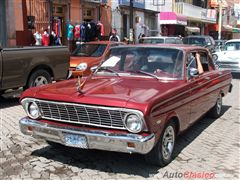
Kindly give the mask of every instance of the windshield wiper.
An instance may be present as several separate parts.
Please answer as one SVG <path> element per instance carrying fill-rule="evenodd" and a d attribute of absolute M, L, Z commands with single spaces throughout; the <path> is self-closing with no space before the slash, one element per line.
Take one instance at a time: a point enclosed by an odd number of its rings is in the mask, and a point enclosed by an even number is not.
<path fill-rule="evenodd" d="M 151 73 L 145 72 L 146 71 L 136 70 L 130 70 L 127 72 L 139 73 L 153 77 L 157 79 L 158 80 L 159 79 L 158 76 Z"/>
<path fill-rule="evenodd" d="M 117 75 L 118 76 L 119 76 L 118 72 L 110 68 L 106 67 L 101 67 L 97 68 L 97 72 L 99 70 L 103 70 L 111 72 Z"/>

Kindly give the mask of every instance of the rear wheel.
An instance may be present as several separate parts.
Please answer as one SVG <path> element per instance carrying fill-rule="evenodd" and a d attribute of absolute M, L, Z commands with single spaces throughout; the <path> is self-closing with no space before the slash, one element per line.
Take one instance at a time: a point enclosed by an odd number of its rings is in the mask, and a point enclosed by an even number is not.
<path fill-rule="evenodd" d="M 215 103 L 214 107 L 211 108 L 208 114 L 209 116 L 213 118 L 217 118 L 221 116 L 222 110 L 222 96 L 220 93 L 217 99 L 216 104 Z"/>
<path fill-rule="evenodd" d="M 170 163 L 172 159 L 172 156 L 175 145 L 176 133 L 176 127 L 174 123 L 175 122 L 170 122 L 170 123 L 166 125 L 160 138 L 159 141 L 151 151 L 147 154 L 145 156 L 146 161 L 151 164 L 163 167 Z"/>
<path fill-rule="evenodd" d="M 44 70 L 41 69 L 41 70 L 34 71 L 31 75 L 28 81 L 27 87 L 29 88 L 30 87 L 34 87 L 42 85 L 51 83 L 52 82 L 51 77 L 51 76 L 48 71 Z"/>

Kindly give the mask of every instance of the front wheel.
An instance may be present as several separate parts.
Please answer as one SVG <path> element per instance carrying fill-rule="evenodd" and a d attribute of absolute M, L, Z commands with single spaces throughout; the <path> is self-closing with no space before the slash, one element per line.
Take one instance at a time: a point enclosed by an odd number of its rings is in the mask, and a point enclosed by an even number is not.
<path fill-rule="evenodd" d="M 34 71 L 31 75 L 28 81 L 27 88 L 34 87 L 42 85 L 48 84 L 52 82 L 51 77 L 51 76 L 48 71 L 44 70 L 41 69 L 41 70 Z"/>
<path fill-rule="evenodd" d="M 217 118 L 221 116 L 222 110 L 222 96 L 220 93 L 217 99 L 216 104 L 215 103 L 214 107 L 211 108 L 208 114 L 209 116 L 213 118 Z"/>
<path fill-rule="evenodd" d="M 165 166 L 171 162 L 172 158 L 173 151 L 175 146 L 176 134 L 176 127 L 174 123 L 173 122 L 169 122 L 171 123 L 167 124 L 162 133 L 158 143 L 155 146 L 149 153 L 145 155 L 145 158 L 148 163 L 162 167 Z"/>

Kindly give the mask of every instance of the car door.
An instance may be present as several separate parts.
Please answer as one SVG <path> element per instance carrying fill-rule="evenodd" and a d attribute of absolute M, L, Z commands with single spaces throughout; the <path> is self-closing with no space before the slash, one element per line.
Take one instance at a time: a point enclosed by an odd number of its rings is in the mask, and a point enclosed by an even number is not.
<path fill-rule="evenodd" d="M 204 70 L 203 73 L 192 76 L 188 75 L 188 81 L 190 85 L 190 93 L 191 99 L 190 108 L 191 106 L 190 113 L 190 119 L 189 123 L 192 124 L 204 114 L 208 111 L 209 107 L 209 102 L 210 102 L 208 89 L 211 81 L 211 76 L 209 73 L 209 71 Z M 193 51 L 187 56 L 191 57 L 192 61 L 195 61 L 193 66 L 189 67 L 188 70 L 189 72 L 189 68 L 194 68 L 198 69 L 197 64 L 196 54 L 199 53 L 199 54 L 207 56 L 207 52 L 196 50 L 197 51 Z"/>

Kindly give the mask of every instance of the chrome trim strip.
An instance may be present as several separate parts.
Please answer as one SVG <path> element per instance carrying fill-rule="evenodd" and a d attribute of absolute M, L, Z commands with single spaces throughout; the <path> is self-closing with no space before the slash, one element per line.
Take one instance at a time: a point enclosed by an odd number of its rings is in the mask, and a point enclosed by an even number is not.
<path fill-rule="evenodd" d="M 192 88 L 190 88 L 187 90 L 175 95 L 168 99 L 163 101 L 155 106 L 154 107 L 152 110 L 153 111 L 161 106 L 161 105 L 173 100 L 187 93 L 191 93 L 189 92 L 193 91 L 198 88 L 207 84 L 211 81 L 213 81 L 217 79 L 221 78 L 228 75 L 229 74 L 222 74 L 218 76 L 213 79 L 210 79 L 210 81 L 207 81 L 203 83 Z M 223 87 L 227 85 L 225 85 L 225 84 L 221 86 Z M 225 80 L 223 81 L 221 82 L 223 82 L 227 81 Z M 192 82 L 192 84 L 193 83 L 195 82 Z M 187 82 L 190 82 L 191 83 L 190 81 Z"/>
<path fill-rule="evenodd" d="M 108 132 L 103 130 L 83 130 L 79 128 L 74 128 L 63 126 L 59 126 L 40 122 L 36 120 L 33 120 L 27 117 L 26 117 L 19 120 L 20 129 L 23 134 L 33 136 L 31 137 L 42 139 L 59 143 L 68 146 L 72 146 L 65 142 L 64 137 L 64 133 L 74 134 L 86 137 L 88 146 L 87 149 L 96 149 L 103 150 L 120 152 L 135 153 L 145 154 L 151 151 L 155 144 L 155 136 L 153 133 L 148 135 L 149 136 L 144 136 L 137 134 L 130 133 L 120 134 L 112 132 Z M 134 143 L 135 147 L 128 147 L 127 145 L 129 142 Z M 84 147 L 79 147 L 82 148 Z"/>

